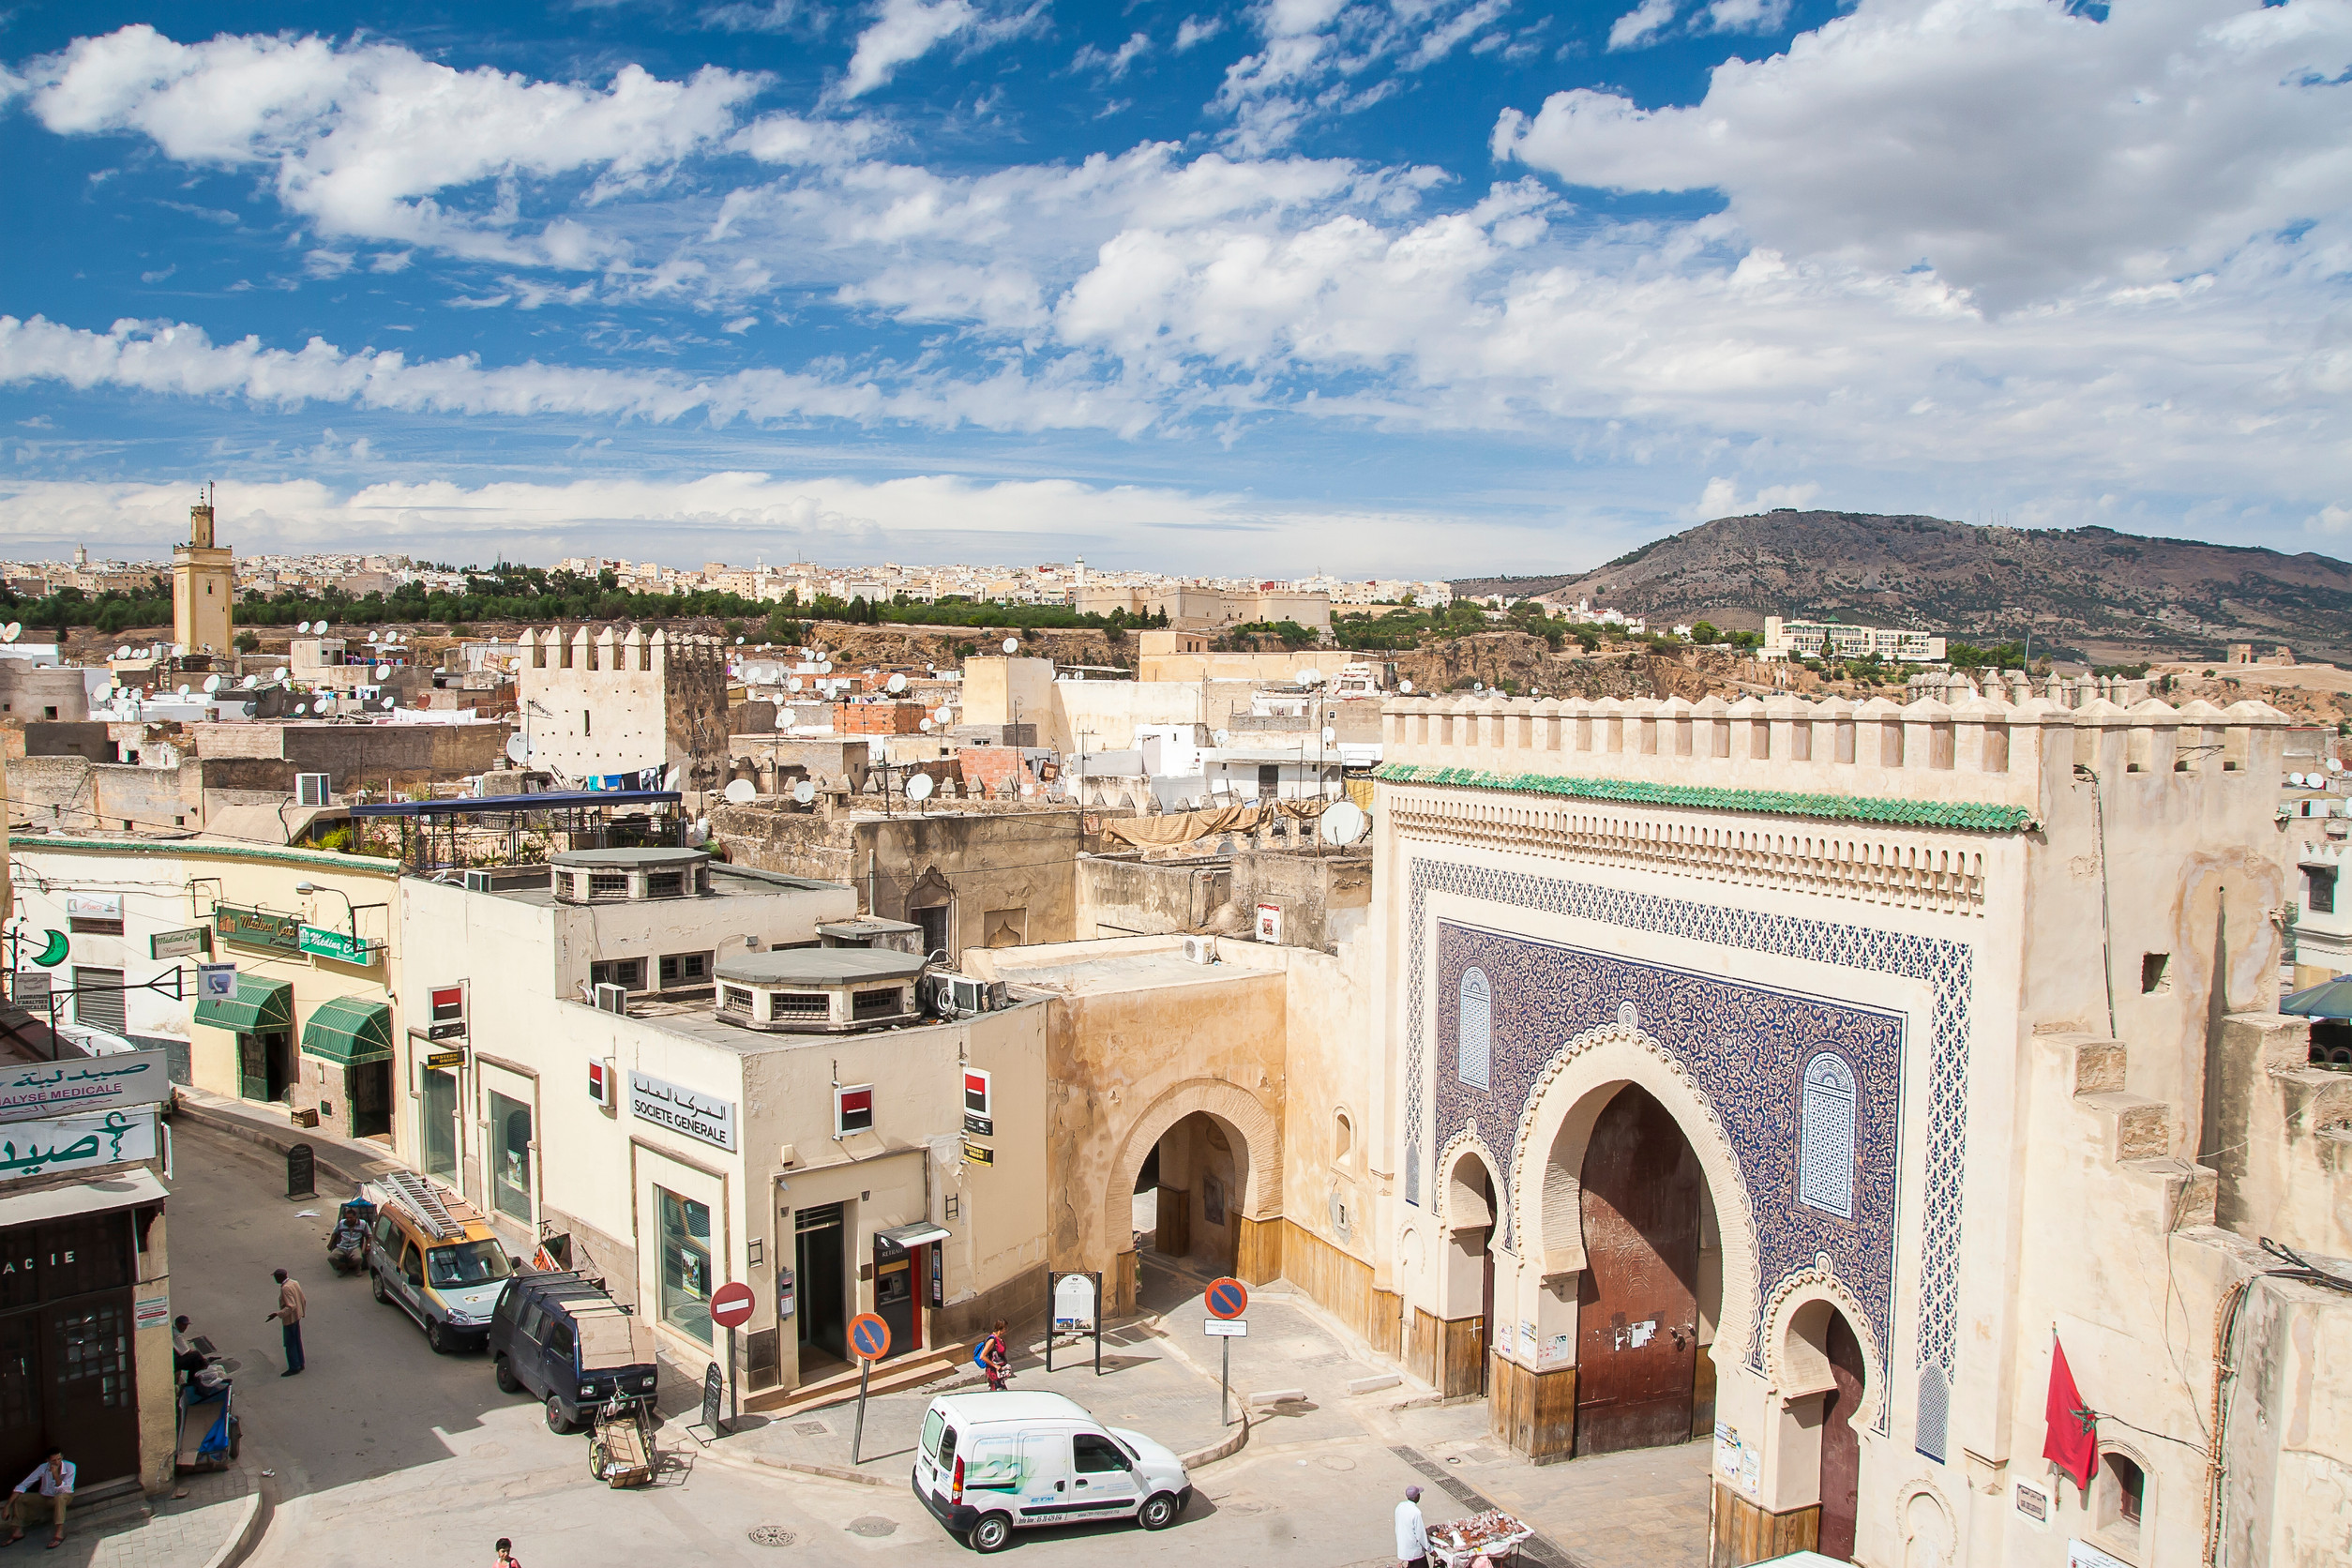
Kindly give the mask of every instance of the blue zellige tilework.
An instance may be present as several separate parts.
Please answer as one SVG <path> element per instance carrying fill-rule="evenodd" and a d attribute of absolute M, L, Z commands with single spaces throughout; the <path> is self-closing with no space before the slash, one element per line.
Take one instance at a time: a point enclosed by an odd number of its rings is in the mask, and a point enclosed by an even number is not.
<path fill-rule="evenodd" d="M 1933 1001 L 1916 1345 L 1921 1371 L 1935 1370 L 1941 1387 L 1953 1381 L 1956 1332 L 1957 1266 L 1963 1229 L 1966 1106 L 1973 952 L 1967 943 L 1834 922 L 1773 914 L 1416 856 L 1409 863 L 1410 910 L 1406 1073 L 1406 1199 L 1419 1205 L 1426 1178 L 1424 1122 L 1431 1084 L 1425 1034 L 1425 1006 L 1434 957 L 1428 950 L 1427 897 L 1434 892 L 1462 896 L 1500 907 L 1538 911 L 1641 931 L 1925 981 Z M 1943 1440 L 1939 1423 L 1931 1446 L 1923 1425 L 1922 1449 L 1941 1461 Z M 1440 1144 L 1457 1123 L 1440 1121 Z M 1758 1287 L 1768 1293 L 1775 1280 L 1764 1273 Z"/>

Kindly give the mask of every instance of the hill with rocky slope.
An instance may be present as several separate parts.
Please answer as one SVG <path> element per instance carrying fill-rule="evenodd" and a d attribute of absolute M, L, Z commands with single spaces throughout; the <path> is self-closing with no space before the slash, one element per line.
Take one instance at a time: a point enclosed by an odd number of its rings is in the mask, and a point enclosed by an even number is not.
<path fill-rule="evenodd" d="M 2218 658 L 2231 641 L 2289 645 L 2299 657 L 2352 661 L 2352 565 L 2322 555 L 2127 535 L 2098 526 L 2061 531 L 1969 525 L 1928 517 L 1785 510 L 1718 520 L 1651 543 L 1591 572 L 1572 577 L 1464 580 L 1452 584 L 1458 595 L 1507 591 L 1573 603 L 1578 596 L 1657 621 L 1707 618 L 1723 626 L 1759 627 L 1765 615 L 1931 629 L 1981 644 L 2033 637 L 2037 652 L 2072 650 L 2103 664 L 2163 657 Z"/>

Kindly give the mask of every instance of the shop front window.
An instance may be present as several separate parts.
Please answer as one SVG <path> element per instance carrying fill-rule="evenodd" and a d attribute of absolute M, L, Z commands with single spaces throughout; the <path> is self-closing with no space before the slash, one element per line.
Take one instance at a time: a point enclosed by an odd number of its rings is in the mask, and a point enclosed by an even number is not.
<path fill-rule="evenodd" d="M 490 1093 L 491 1146 L 494 1167 L 490 1184 L 494 1208 L 501 1214 L 528 1225 L 532 1219 L 532 1112 L 529 1107 L 494 1092 Z"/>
<path fill-rule="evenodd" d="M 458 1088 L 455 1076 L 444 1070 L 428 1070 L 422 1074 L 422 1103 L 421 1132 L 423 1168 L 428 1175 L 453 1179 L 458 1167 L 457 1141 Z"/>
<path fill-rule="evenodd" d="M 664 1323 L 708 1345 L 712 1339 L 712 1326 L 707 1304 L 711 1292 L 710 1213 L 706 1205 L 656 1187 L 660 1209 L 661 1258 L 658 1305 Z"/>

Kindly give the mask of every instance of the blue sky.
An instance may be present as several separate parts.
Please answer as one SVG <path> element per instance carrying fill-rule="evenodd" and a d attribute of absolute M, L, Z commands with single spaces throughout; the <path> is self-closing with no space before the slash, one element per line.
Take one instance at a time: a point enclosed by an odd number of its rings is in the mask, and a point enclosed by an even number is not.
<path fill-rule="evenodd" d="M 1632 0 L 1566 8 L 1498 0 L 1283 0 L 1076 5 L 1066 0 L 619 0 L 569 6 L 21 6 L 0 32 L 14 238 L 0 281 L 0 550 L 155 553 L 180 532 L 193 484 L 219 480 L 227 536 L 245 550 L 381 548 L 437 558 L 1066 560 L 1203 573 L 1440 575 L 1579 568 L 1701 519 L 1783 504 L 2120 529 L 2339 552 L 2352 521 L 2348 449 L 2352 9 L 2344 0 L 2121 0 L 2108 8 L 2007 0 Z"/>

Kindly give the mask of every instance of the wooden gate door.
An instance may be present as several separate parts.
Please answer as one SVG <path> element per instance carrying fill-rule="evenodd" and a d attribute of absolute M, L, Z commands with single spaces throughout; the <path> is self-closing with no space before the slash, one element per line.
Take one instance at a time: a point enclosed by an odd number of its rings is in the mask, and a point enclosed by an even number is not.
<path fill-rule="evenodd" d="M 1694 1153 L 1668 1111 L 1640 1088 L 1628 1086 L 1605 1108 L 1593 1128 L 1582 1167 L 1581 1219 L 1588 1264 L 1580 1278 L 1575 1452 L 1580 1455 L 1688 1441 L 1691 1433 L 1697 1353 L 1696 1295 L 1701 1174 Z"/>
<path fill-rule="evenodd" d="M 1855 1545 L 1859 1481 L 1860 1438 L 1851 1422 L 1861 1403 L 1864 1381 L 1862 1358 L 1858 1340 L 1843 1315 L 1832 1313 L 1825 1345 L 1835 1386 L 1825 1397 L 1820 1441 L 1820 1481 L 1821 1509 L 1818 1550 L 1823 1556 L 1850 1560 Z"/>

